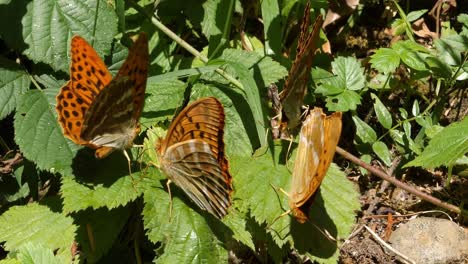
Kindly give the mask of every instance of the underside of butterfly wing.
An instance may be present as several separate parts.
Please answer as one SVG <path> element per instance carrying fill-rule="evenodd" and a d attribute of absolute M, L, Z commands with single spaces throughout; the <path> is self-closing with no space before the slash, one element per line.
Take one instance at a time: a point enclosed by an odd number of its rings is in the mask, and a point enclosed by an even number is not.
<path fill-rule="evenodd" d="M 316 42 L 318 38 L 323 21 L 323 17 L 321 15 L 316 18 L 311 32 L 309 34 L 310 16 L 310 2 L 308 2 L 305 8 L 303 19 L 301 26 L 301 33 L 298 42 L 296 57 L 290 70 L 283 89 L 280 95 L 280 99 L 282 107 L 282 112 L 278 113 L 280 117 L 280 124 L 285 128 L 294 128 L 300 124 L 302 113 L 303 112 L 302 108 L 307 89 L 307 85 L 310 75 L 314 55 L 316 51 Z"/>
<path fill-rule="evenodd" d="M 113 79 L 108 86 L 99 93 L 85 114 L 84 124 L 82 128 L 81 135 L 82 139 L 90 143 L 87 144 L 98 149 L 96 155 L 100 159 L 112 152 L 112 149 L 124 149 L 130 147 L 134 139 L 139 132 L 138 121 L 133 117 L 136 110 L 133 101 L 133 93 L 130 87 L 134 83 L 126 78 Z"/>
<path fill-rule="evenodd" d="M 220 218 L 225 215 L 230 204 L 231 182 L 232 178 L 228 170 L 228 162 L 224 154 L 223 130 L 224 126 L 224 110 L 221 104 L 216 98 L 210 97 L 200 99 L 186 107 L 175 119 L 171 124 L 165 139 L 158 143 L 157 149 L 162 167 L 169 179 L 175 182 L 201 208 Z"/>
<path fill-rule="evenodd" d="M 230 199 L 228 194 L 231 192 L 230 186 L 226 184 L 222 169 L 219 165 L 215 155 L 212 152 L 209 144 L 199 139 L 192 139 L 170 146 L 162 159 L 161 166 L 168 177 L 172 181 L 178 186 L 202 209 L 207 211 L 220 218 L 227 214 L 228 207 L 230 206 Z"/>
<path fill-rule="evenodd" d="M 290 197 L 290 207 L 295 218 L 302 223 L 307 220 L 307 214 L 304 212 L 308 209 L 306 204 L 316 192 L 324 178 L 334 155 L 336 147 L 338 143 L 341 132 L 341 113 L 337 112 L 329 116 L 324 115 L 321 108 L 314 108 L 304 122 L 299 137 L 299 144 L 292 179 Z"/>
<path fill-rule="evenodd" d="M 74 36 L 71 41 L 71 53 L 70 80 L 61 89 L 56 98 L 57 102 L 56 108 L 59 118 L 59 122 L 62 128 L 64 135 L 69 138 L 77 144 L 87 144 L 82 139 L 80 135 L 82 126 L 84 121 L 84 116 L 95 96 L 111 81 L 112 77 L 104 63 L 92 47 L 80 36 Z"/>

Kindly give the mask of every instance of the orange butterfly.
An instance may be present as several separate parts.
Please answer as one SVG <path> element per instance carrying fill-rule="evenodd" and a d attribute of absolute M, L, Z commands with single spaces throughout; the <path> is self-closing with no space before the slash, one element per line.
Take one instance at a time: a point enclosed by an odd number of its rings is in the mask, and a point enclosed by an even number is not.
<path fill-rule="evenodd" d="M 316 18 L 311 32 L 309 34 L 310 16 L 310 2 L 308 2 L 305 8 L 301 28 L 301 33 L 298 42 L 296 57 L 290 70 L 282 91 L 278 96 L 277 91 L 272 91 L 273 104 L 278 118 L 272 119 L 273 135 L 274 138 L 288 138 L 286 130 L 294 128 L 300 124 L 302 114 L 303 110 L 301 109 L 307 90 L 307 85 L 310 75 L 313 59 L 316 49 L 315 45 L 320 32 L 320 29 L 323 23 L 323 19 L 321 15 Z"/>
<path fill-rule="evenodd" d="M 327 117 L 323 112 L 321 108 L 314 108 L 303 123 L 299 137 L 299 143 L 293 173 L 289 198 L 289 204 L 293 215 L 299 223 L 304 223 L 307 219 L 307 209 L 305 205 L 318 189 L 325 176 L 333 157 L 340 137 L 342 125 L 341 121 L 342 113 L 338 111 Z"/>
<path fill-rule="evenodd" d="M 228 162 L 224 154 L 223 132 L 225 115 L 222 104 L 214 97 L 200 99 L 192 103 L 182 110 L 170 125 L 165 139 L 159 139 L 156 145 L 158 155 L 162 170 L 171 181 L 177 185 L 202 209 L 221 219 L 226 213 L 231 203 L 230 196 L 232 189 L 231 183 L 232 178 L 228 170 Z"/>
<path fill-rule="evenodd" d="M 134 138 L 138 135 L 140 129 L 138 120 L 143 109 L 148 67 L 148 41 L 145 33 L 140 33 L 137 40 L 129 51 L 129 55 L 115 77 L 113 78 L 104 63 L 93 48 L 81 36 L 73 36 L 71 43 L 71 55 L 70 80 L 61 89 L 56 98 L 57 104 L 58 119 L 64 135 L 77 144 L 84 145 L 96 149 L 95 156 L 99 158 L 104 158 L 116 149 L 124 150 L 132 146 Z"/>

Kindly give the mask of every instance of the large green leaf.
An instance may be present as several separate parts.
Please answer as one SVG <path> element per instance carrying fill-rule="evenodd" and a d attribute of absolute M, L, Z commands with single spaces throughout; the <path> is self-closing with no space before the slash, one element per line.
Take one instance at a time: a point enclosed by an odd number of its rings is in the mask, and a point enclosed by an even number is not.
<path fill-rule="evenodd" d="M 117 31 L 117 17 L 112 6 L 108 1 L 102 0 L 85 0 L 61 1 L 35 0 L 28 4 L 26 13 L 22 20 L 24 42 L 30 46 L 24 53 L 33 60 L 37 62 L 45 62 L 57 70 L 68 70 L 68 60 L 67 56 L 69 48 L 68 44 L 71 36 L 77 34 L 88 40 L 93 46 L 99 54 L 108 54 L 113 37 Z"/>
<path fill-rule="evenodd" d="M 14 128 L 15 126 L 15 140 L 25 157 L 35 162 L 40 169 L 58 172 L 67 175 L 72 174 L 71 164 L 78 147 L 69 140 L 64 138 L 61 129 L 55 116 L 55 97 L 58 90 L 56 87 L 43 90 L 30 90 L 21 96 L 15 115 Z"/>
<path fill-rule="evenodd" d="M 404 166 L 404 167 L 417 166 L 421 166 L 427 168 L 434 168 L 443 165 L 447 166 L 452 165 L 456 162 L 456 160 L 464 156 L 468 151 L 468 118 L 465 117 L 462 121 L 454 123 L 445 128 L 434 136 L 421 154 L 415 159 Z"/>
<path fill-rule="evenodd" d="M 63 210 L 66 212 L 74 212 L 90 208 L 96 209 L 102 207 L 106 207 L 110 209 L 118 207 L 136 199 L 141 194 L 142 190 L 140 186 L 144 185 L 144 175 L 140 170 L 146 165 L 140 164 L 136 164 L 132 169 L 132 174 L 129 174 L 129 169 L 125 158 L 122 153 L 117 152 L 102 160 L 96 160 L 93 156 L 91 151 L 77 155 L 74 161 L 75 166 L 74 171 L 75 178 L 71 177 L 62 177 L 61 193 L 63 200 Z"/>
<path fill-rule="evenodd" d="M 27 243 L 39 244 L 52 250 L 57 250 L 57 254 L 63 256 L 67 259 L 71 259 L 71 254 L 70 249 L 74 240 L 77 228 L 73 223 L 73 219 L 62 214 L 53 212 L 47 207 L 34 203 L 23 206 L 13 206 L 0 216 L 0 241 L 5 241 L 4 249 L 11 251 L 19 248 Z"/>

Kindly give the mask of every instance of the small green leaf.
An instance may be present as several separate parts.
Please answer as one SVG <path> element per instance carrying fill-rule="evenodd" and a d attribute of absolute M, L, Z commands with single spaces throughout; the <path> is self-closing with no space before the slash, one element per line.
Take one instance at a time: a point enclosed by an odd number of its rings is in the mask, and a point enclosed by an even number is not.
<path fill-rule="evenodd" d="M 406 145 L 405 144 L 404 138 L 404 133 L 400 131 L 394 129 L 390 129 L 389 131 L 390 135 L 391 138 L 397 143 L 402 146 Z"/>
<path fill-rule="evenodd" d="M 407 14 L 407 20 L 410 22 L 412 22 L 416 20 L 422 16 L 427 12 L 427 9 L 423 9 L 421 10 L 413 11 Z"/>
<path fill-rule="evenodd" d="M 390 167 L 392 165 L 390 152 L 389 151 L 387 147 L 384 143 L 380 141 L 377 141 L 372 144 L 372 148 L 374 152 L 375 153 L 376 153 L 379 158 L 384 162 L 386 166 Z"/>
<path fill-rule="evenodd" d="M 408 138 L 411 138 L 412 137 L 411 132 L 411 124 L 410 122 L 405 120 L 402 125 L 403 125 L 403 127 L 405 134 Z"/>
<path fill-rule="evenodd" d="M 402 119 L 407 119 L 408 117 L 408 111 L 407 113 L 406 109 L 402 108 L 399 108 L 400 116 L 401 114 Z"/>
<path fill-rule="evenodd" d="M 425 59 L 428 55 L 429 51 L 422 46 L 414 42 L 410 41 L 398 41 L 392 45 L 392 49 L 394 49 L 399 55 L 402 60 L 407 66 L 416 70 L 421 71 L 427 70 L 425 62 Z"/>
<path fill-rule="evenodd" d="M 465 155 L 468 151 L 468 118 L 465 117 L 462 121 L 454 123 L 446 127 L 431 139 L 428 145 L 418 157 L 404 166 L 404 167 L 417 166 L 421 166 L 425 168 L 434 168 L 442 165 L 447 166 L 454 164 L 456 160 Z"/>
<path fill-rule="evenodd" d="M 48 207 L 34 203 L 23 206 L 14 206 L 10 208 L 0 216 L 0 241 L 5 241 L 4 248 L 9 251 L 18 249 L 28 243 L 40 244 L 52 250 L 58 249 L 57 255 L 65 256 L 67 260 L 71 258 L 70 246 L 71 248 L 77 229 L 73 222 L 72 218 L 59 213 L 52 212 Z"/>
<path fill-rule="evenodd" d="M 387 74 L 395 71 L 398 66 L 399 66 L 400 62 L 400 58 L 398 54 L 395 50 L 388 48 L 380 48 L 371 56 L 371 60 L 369 61 L 371 64 L 372 68 L 373 68 L 380 72 Z"/>
<path fill-rule="evenodd" d="M 361 156 L 360 159 L 368 164 L 370 164 L 372 160 L 372 156 L 368 154 L 365 154 Z M 369 173 L 367 170 L 362 167 L 359 167 L 361 174 L 365 175 Z"/>
<path fill-rule="evenodd" d="M 323 88 L 320 91 L 325 95 L 329 95 L 325 92 L 330 89 L 334 89 L 338 88 L 344 90 L 352 90 L 357 91 L 362 90 L 365 86 L 365 81 L 363 69 L 361 67 L 359 62 L 355 58 L 349 57 L 337 57 L 332 63 L 332 71 L 335 75 L 334 77 L 321 80 Z"/>
<path fill-rule="evenodd" d="M 419 103 L 417 99 L 413 102 L 412 113 L 412 115 L 416 117 L 417 116 L 420 114 Z"/>
<path fill-rule="evenodd" d="M 377 139 L 377 135 L 375 131 L 366 123 L 356 116 L 353 116 L 352 118 L 355 124 L 356 128 L 356 134 L 360 140 L 364 143 L 374 143 Z"/>
<path fill-rule="evenodd" d="M 350 110 L 356 110 L 357 106 L 360 105 L 361 101 L 361 96 L 357 93 L 354 91 L 352 91 L 347 90 L 342 93 L 335 96 L 328 96 L 326 99 L 326 106 L 329 111 L 337 111 L 346 112 Z"/>
<path fill-rule="evenodd" d="M 397 35 L 402 35 L 406 30 L 406 24 L 404 20 L 400 18 L 396 18 L 392 23 L 391 27 L 394 35 L 399 36 Z"/>
<path fill-rule="evenodd" d="M 371 98 L 374 99 L 374 110 L 376 114 L 377 118 L 379 122 L 384 128 L 389 129 L 392 127 L 392 117 L 390 113 L 385 106 L 375 94 L 371 93 Z"/>

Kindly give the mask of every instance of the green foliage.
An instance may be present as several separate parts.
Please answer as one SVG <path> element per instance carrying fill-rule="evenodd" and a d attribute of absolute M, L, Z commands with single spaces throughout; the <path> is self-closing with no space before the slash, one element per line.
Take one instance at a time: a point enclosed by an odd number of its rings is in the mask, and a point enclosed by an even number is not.
<path fill-rule="evenodd" d="M 468 128 L 468 118 L 465 117 L 462 121 L 454 123 L 444 128 L 429 141 L 428 145 L 418 157 L 404 166 L 421 166 L 427 168 L 434 168 L 443 165 L 445 166 L 454 165 L 456 161 L 464 156 L 468 151 L 468 133 L 466 132 Z"/>
<path fill-rule="evenodd" d="M 267 88 L 274 83 L 281 87 L 292 62 L 282 55 L 296 48 L 297 26 L 302 17 L 303 1 L 259 1 L 209 0 L 201 3 L 195 0 L 157 1 L 138 1 L 139 8 L 131 8 L 133 1 L 79 0 L 67 1 L 25 0 L 11 1 L 0 1 L 0 22 L 5 26 L 0 29 L 0 42 L 3 48 L 0 58 L 0 142 L 2 162 L 12 154 L 3 155 L 9 148 L 21 152 L 24 162 L 0 177 L 0 240 L 8 254 L 0 263 L 16 263 L 123 262 L 152 261 L 160 263 L 226 263 L 229 253 L 253 256 L 260 262 L 283 262 L 291 251 L 321 263 L 337 263 L 340 244 L 349 235 L 359 209 L 358 194 L 339 167 L 332 164 L 310 208 L 310 222 L 301 225 L 288 215 L 281 217 L 289 208 L 287 196 L 281 190 L 289 191 L 297 143 L 271 141 L 269 126 L 272 110 Z M 367 64 L 349 55 L 329 57 L 317 55 L 305 104 L 344 112 L 344 128 L 354 126 L 355 134 L 343 131 L 343 141 L 352 142 L 363 161 L 379 158 L 386 167 L 398 156 L 402 156 L 406 166 L 451 166 L 467 156 L 467 118 L 446 127 L 441 126 L 442 109 L 453 94 L 462 95 L 467 80 L 468 20 L 466 14 L 460 14 L 461 34 L 447 28 L 431 48 L 414 41 L 411 23 L 425 14 L 425 9 L 406 14 L 398 7 L 400 17 L 391 23 L 396 33 L 408 37 L 387 47 L 377 48 Z M 132 160 L 130 167 L 120 150 L 101 160 L 95 159 L 93 150 L 75 144 L 63 136 L 55 108 L 58 91 L 69 78 L 70 42 L 72 35 L 80 35 L 90 42 L 115 75 L 128 55 L 129 37 L 139 31 L 146 31 L 150 38 L 150 69 L 145 98 L 145 106 L 140 120 L 142 132 L 134 143 L 144 145 L 127 150 Z M 224 139 L 234 190 L 229 214 L 220 220 L 201 210 L 176 185 L 170 185 L 171 197 L 166 185 L 167 179 L 158 168 L 156 142 L 163 136 L 170 122 L 186 102 L 213 95 L 223 104 L 226 117 Z M 145 16 L 157 10 L 158 20 L 174 32 L 164 31 Z M 314 16 L 328 8 L 326 1 L 313 1 Z M 437 88 L 428 94 L 417 88 L 425 85 Z M 80 245 L 80 255 L 72 256 L 71 247 Z M 400 94 L 400 102 L 389 101 L 392 94 Z M 192 46 L 203 54 L 196 58 L 193 54 Z M 182 37 L 187 43 L 178 44 L 174 36 Z M 325 232 L 338 241 L 332 243 Z M 252 26 L 250 21 L 264 21 Z M 399 70 L 405 73 L 403 82 Z M 10 129 L 14 134 L 8 141 Z"/>

